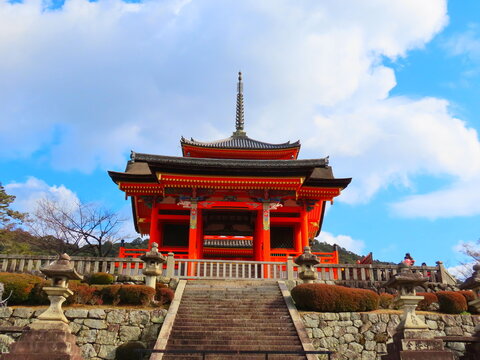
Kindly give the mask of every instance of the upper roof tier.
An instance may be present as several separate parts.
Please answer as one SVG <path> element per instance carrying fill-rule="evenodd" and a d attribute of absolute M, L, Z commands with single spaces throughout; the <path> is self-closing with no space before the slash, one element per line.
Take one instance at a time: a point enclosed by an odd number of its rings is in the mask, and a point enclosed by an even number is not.
<path fill-rule="evenodd" d="M 244 130 L 244 115 L 243 92 L 242 74 L 239 73 L 237 89 L 236 122 L 236 131 L 228 138 L 210 142 L 201 142 L 193 139 L 187 140 L 182 135 L 181 142 L 182 152 L 184 157 L 202 158 L 239 159 L 278 160 L 286 160 L 297 159 L 299 151 L 301 146 L 299 141 L 292 143 L 288 142 L 279 144 L 273 144 L 264 142 L 249 138 Z"/>
<path fill-rule="evenodd" d="M 268 177 L 281 179 L 288 177 L 297 177 L 302 178 L 302 185 L 308 187 L 345 189 L 352 179 L 344 178 L 339 179 L 334 177 L 332 169 L 328 164 L 328 158 L 293 160 L 266 160 L 244 159 L 219 159 L 175 157 L 131 152 L 131 158 L 124 172 L 108 171 L 109 175 L 115 183 L 156 183 L 160 182 L 159 174 L 170 174 L 198 176 L 202 179 L 229 177 Z"/>

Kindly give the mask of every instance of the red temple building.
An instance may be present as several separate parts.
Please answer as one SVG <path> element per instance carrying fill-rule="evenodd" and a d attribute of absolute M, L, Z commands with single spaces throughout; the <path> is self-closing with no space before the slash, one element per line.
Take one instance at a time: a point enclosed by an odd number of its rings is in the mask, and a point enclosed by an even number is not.
<path fill-rule="evenodd" d="M 335 179 L 327 158 L 313 159 L 297 159 L 300 148 L 300 142 L 275 144 L 254 140 L 247 136 L 244 127 L 243 82 L 239 73 L 236 113 L 236 130 L 229 138 L 210 142 L 202 142 L 181 137 L 182 157 L 176 157 L 146 154 L 133 152 L 124 172 L 108 172 L 112 179 L 131 201 L 136 232 L 150 237 L 150 247 L 153 242 L 159 243 L 159 250 L 164 253 L 173 252 L 177 258 L 271 261 L 285 261 L 287 256 L 298 256 L 321 231 L 326 201 L 332 202 L 350 182 L 351 178 Z M 335 251 L 334 258 L 324 262 L 338 263 L 338 255 Z M 128 256 L 128 251 L 122 248 L 120 256 Z"/>

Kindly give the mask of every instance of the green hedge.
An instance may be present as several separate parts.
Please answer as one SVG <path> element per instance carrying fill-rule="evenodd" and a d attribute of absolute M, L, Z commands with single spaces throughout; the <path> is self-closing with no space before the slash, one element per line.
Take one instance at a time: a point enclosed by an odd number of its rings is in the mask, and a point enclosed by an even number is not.
<path fill-rule="evenodd" d="M 42 293 L 41 288 L 47 283 L 43 278 L 28 274 L 12 273 L 0 273 L 0 282 L 4 284 L 4 293 L 3 297 L 6 298 L 11 294 L 10 298 L 8 300 L 8 305 L 37 304 L 37 303 L 44 304 L 49 301 Z"/>
<path fill-rule="evenodd" d="M 342 286 L 311 283 L 313 284 L 302 284 L 297 286 L 292 290 L 291 294 L 298 307 L 305 310 L 324 312 L 345 312 L 368 311 L 374 310 L 379 308 L 379 295 L 370 290 L 347 288 Z"/>
<path fill-rule="evenodd" d="M 88 283 L 92 285 L 109 285 L 113 284 L 115 279 L 113 275 L 108 273 L 103 272 L 99 272 L 93 274 L 88 277 Z"/>
<path fill-rule="evenodd" d="M 172 290 L 161 285 L 157 286 L 157 290 L 151 288 L 144 285 L 101 285 L 104 283 L 109 283 L 113 278 L 110 274 L 102 273 L 92 274 L 89 280 L 93 284 L 90 285 L 76 281 L 69 281 L 69 289 L 73 291 L 73 295 L 67 298 L 66 304 L 97 305 L 107 304 L 118 305 L 149 305 L 153 300 L 155 296 L 161 304 L 169 304 L 173 298 L 174 294 Z M 28 274 L 8 273 L 0 273 L 0 282 L 4 284 L 4 299 L 12 292 L 12 296 L 8 299 L 8 305 L 42 305 L 49 304 L 48 298 L 44 291 L 42 290 L 44 286 L 49 286 L 50 282 L 42 278 Z M 94 284 L 102 283 L 98 285 L 92 285 Z"/>

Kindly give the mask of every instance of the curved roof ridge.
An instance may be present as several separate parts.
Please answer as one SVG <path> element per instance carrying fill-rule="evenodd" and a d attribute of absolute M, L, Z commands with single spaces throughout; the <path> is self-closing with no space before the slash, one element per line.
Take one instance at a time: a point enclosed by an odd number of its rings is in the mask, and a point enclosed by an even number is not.
<path fill-rule="evenodd" d="M 239 149 L 276 149 L 291 148 L 300 147 L 300 141 L 298 140 L 292 143 L 288 141 L 284 143 L 276 144 L 269 143 L 253 139 L 245 135 L 241 136 L 235 135 L 229 136 L 231 137 L 210 142 L 203 142 L 195 140 L 192 137 L 190 141 L 182 136 L 181 140 L 181 144 L 186 144 L 201 147 L 216 148 Z"/>

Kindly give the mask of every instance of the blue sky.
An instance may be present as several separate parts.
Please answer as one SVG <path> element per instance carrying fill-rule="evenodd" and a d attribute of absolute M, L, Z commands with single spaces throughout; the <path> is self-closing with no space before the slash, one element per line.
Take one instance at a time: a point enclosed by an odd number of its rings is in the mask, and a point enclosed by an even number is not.
<path fill-rule="evenodd" d="M 0 167 L 0 180 L 17 198 L 16 207 L 31 212 L 37 199 L 46 195 L 65 200 L 97 201 L 129 216 L 129 204 L 108 177 L 107 170 L 123 170 L 131 149 L 141 152 L 180 156 L 180 135 L 208 141 L 228 136 L 234 129 L 236 71 L 244 72 L 247 135 L 273 143 L 301 139 L 301 158 L 317 158 L 329 155 L 336 177 L 353 177 L 352 183 L 328 210 L 320 240 L 336 242 L 358 253 L 373 252 L 376 259 L 400 262 L 405 252 L 411 252 L 418 262 L 442 260 L 450 267 L 462 260 L 457 250 L 460 243 L 476 241 L 480 236 L 480 142 L 478 134 L 480 127 L 480 3 L 475 0 L 448 2 L 440 0 L 288 1 L 247 1 L 170 0 L 139 2 L 66 0 L 63 4 L 30 0 L 22 2 L 0 2 Z"/>

